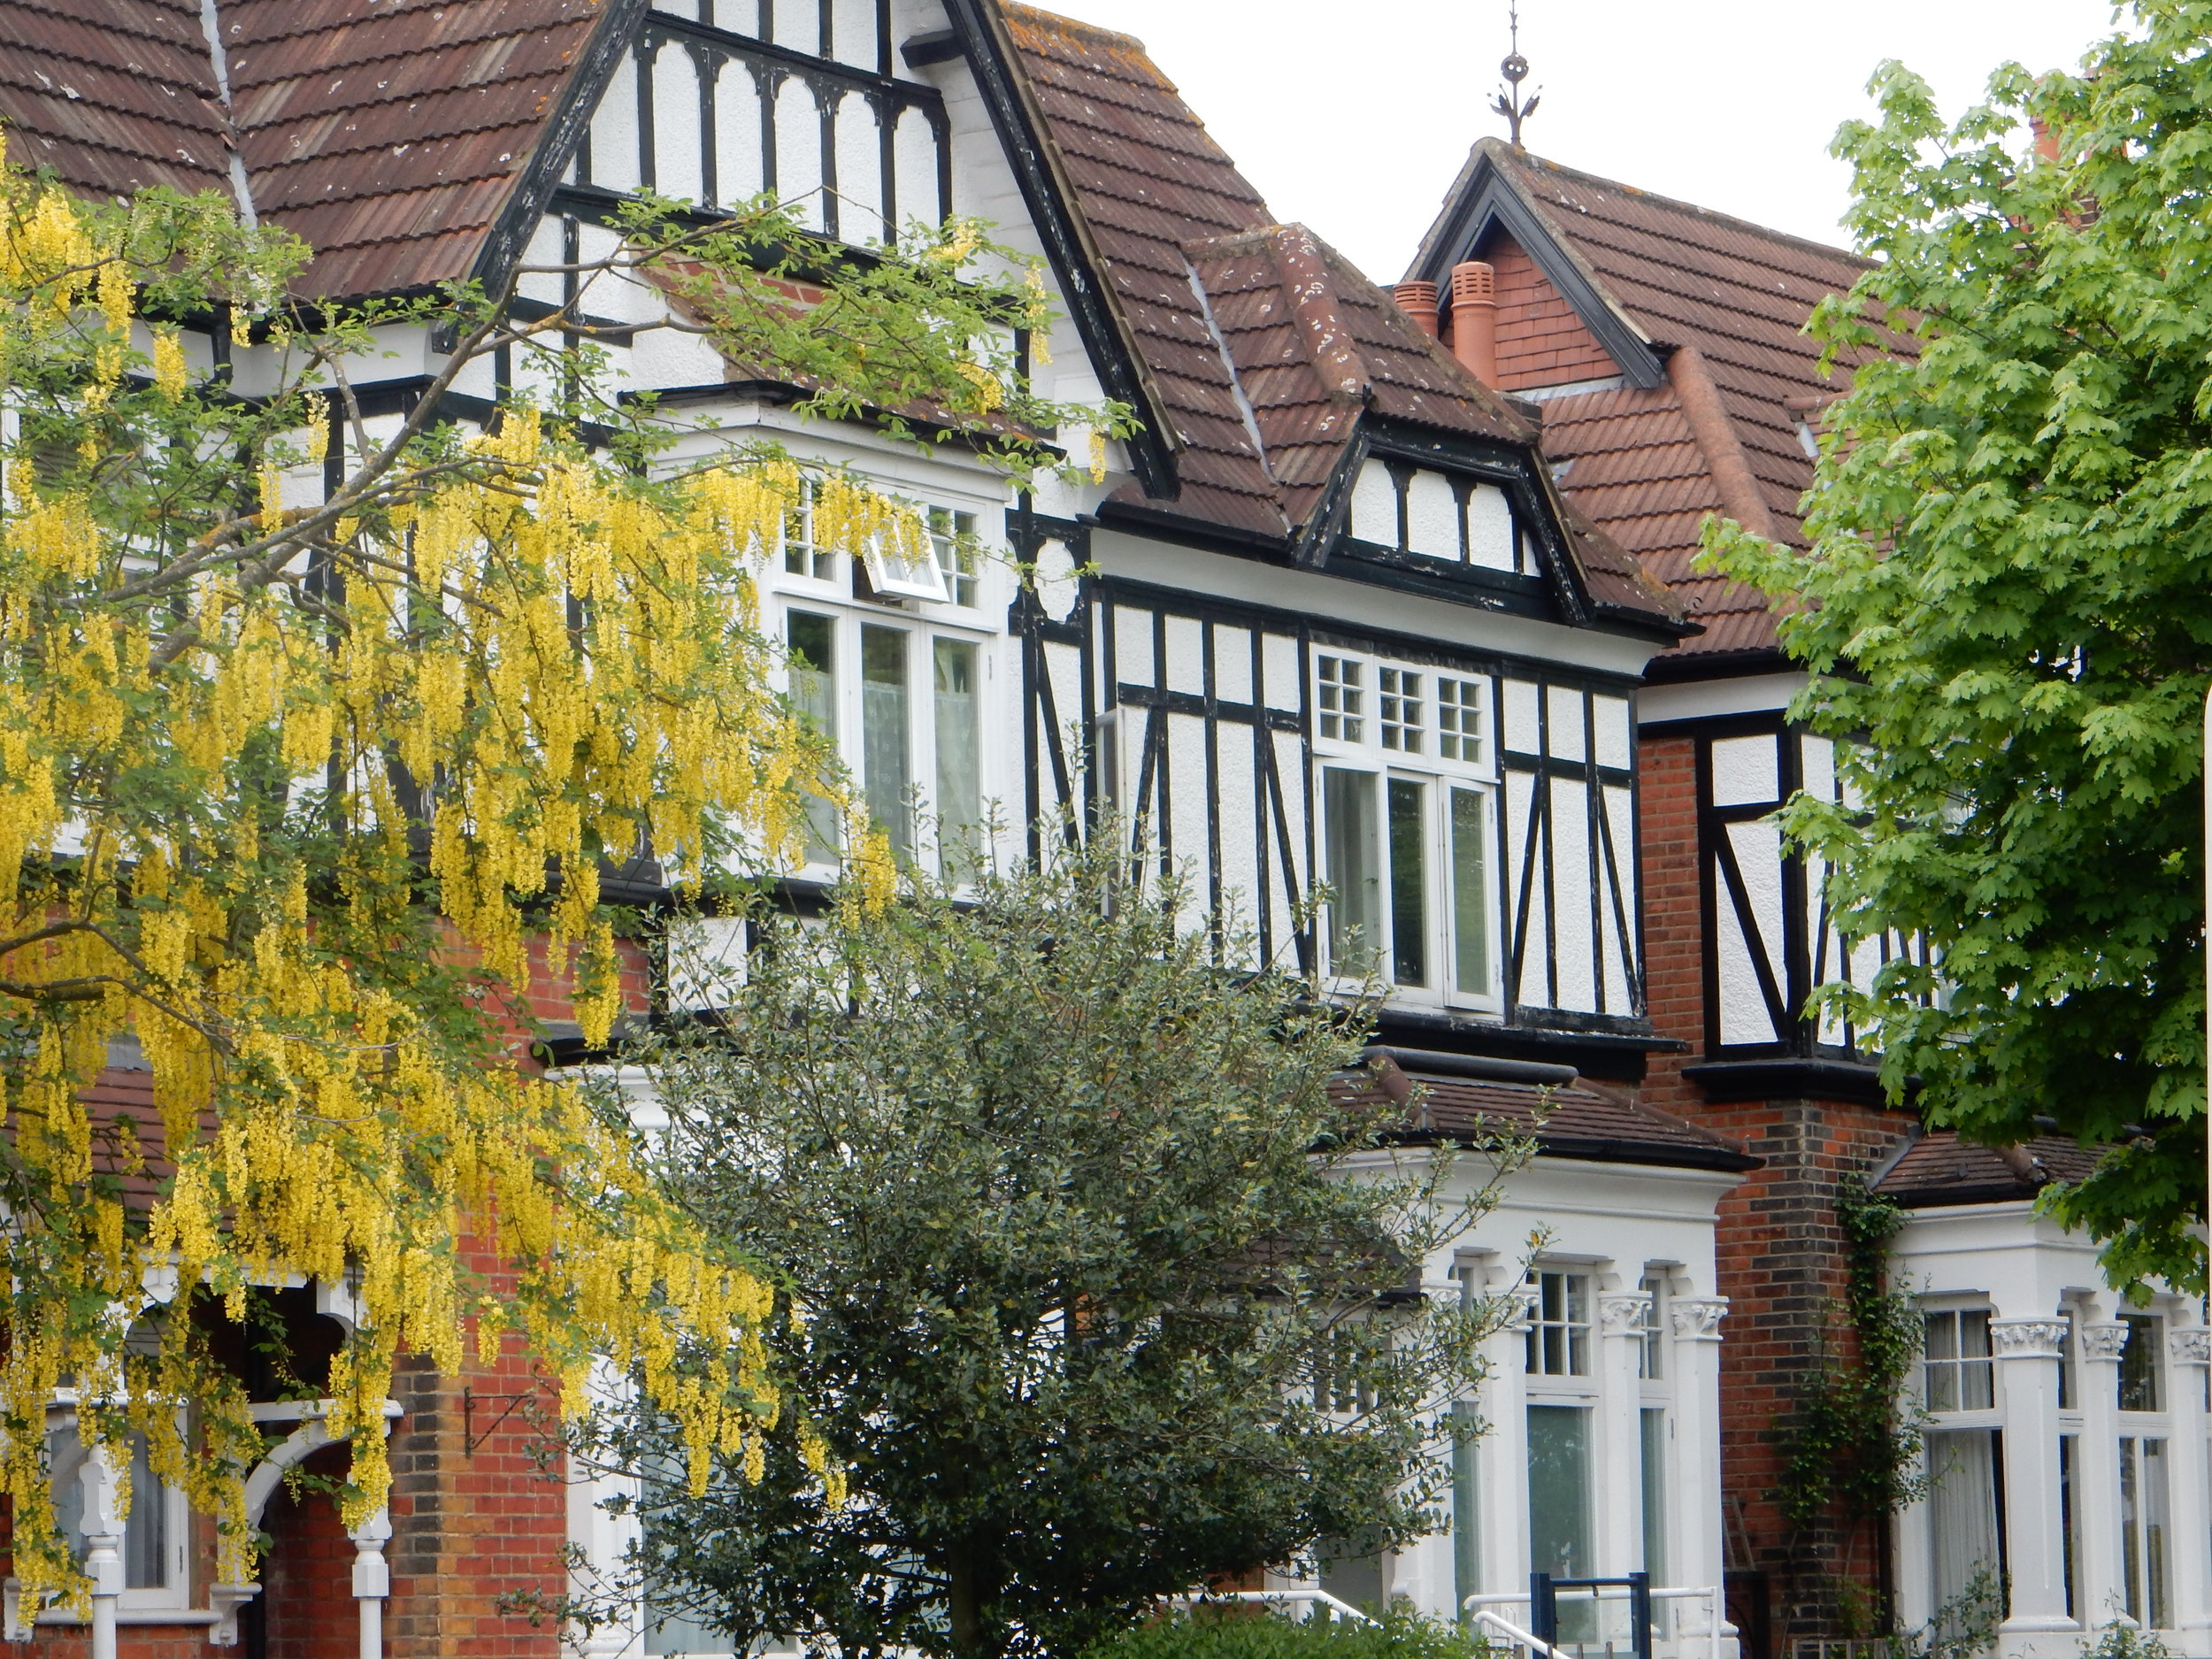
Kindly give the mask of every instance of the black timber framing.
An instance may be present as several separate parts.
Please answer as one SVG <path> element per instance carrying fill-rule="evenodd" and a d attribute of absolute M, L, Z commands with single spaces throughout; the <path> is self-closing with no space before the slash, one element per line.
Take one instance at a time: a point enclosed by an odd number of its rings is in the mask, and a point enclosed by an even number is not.
<path fill-rule="evenodd" d="M 1105 291 L 1103 275 L 1066 195 L 990 0 L 944 0 L 947 17 L 965 44 L 966 60 L 1061 288 L 1064 300 L 1108 396 L 1138 411 L 1141 426 L 1125 442 L 1139 481 L 1148 496 L 1171 501 L 1179 494 L 1171 444 L 1165 434 L 1164 412 L 1150 395 L 1146 375 Z"/>
<path fill-rule="evenodd" d="M 469 274 L 489 295 L 503 293 L 565 172 L 584 146 L 592 119 L 624 53 L 630 50 L 648 11 L 647 0 L 611 0 L 548 120 L 544 124 L 518 181 L 495 219 Z"/>

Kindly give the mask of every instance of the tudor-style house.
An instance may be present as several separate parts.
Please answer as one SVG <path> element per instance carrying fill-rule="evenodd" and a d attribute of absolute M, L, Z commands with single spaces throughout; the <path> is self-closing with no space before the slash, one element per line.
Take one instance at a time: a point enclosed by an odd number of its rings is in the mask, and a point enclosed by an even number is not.
<path fill-rule="evenodd" d="M 936 557 L 897 571 L 856 568 L 794 525 L 763 571 L 763 606 L 790 648 L 790 696 L 835 740 L 902 853 L 956 872 L 1112 803 L 1139 853 L 1192 868 L 1210 904 L 1250 918 L 1258 946 L 1350 982 L 1385 979 L 1383 1081 L 1426 1090 L 1432 1122 L 1476 1133 L 1475 1113 L 1534 1126 L 1541 1153 L 1477 1235 L 1421 1270 L 1428 1294 L 1512 1294 L 1524 1306 L 1474 1406 L 1495 1431 L 1461 1458 L 1449 1533 L 1390 1558 L 1329 1560 L 1325 1581 L 1362 1600 L 1403 1595 L 1440 1615 L 1525 1591 L 1531 1571 L 1717 1585 L 1722 1570 L 1719 1206 L 1755 1162 L 1724 1136 L 1626 1097 L 1655 1049 L 1633 703 L 1649 660 L 1688 633 L 1676 595 L 1563 498 L 1530 412 L 1504 400 L 1310 231 L 1278 223 L 1134 40 L 994 0 L 105 0 L 97 29 L 61 2 L 1 8 L 0 106 L 14 155 L 86 191 L 217 188 L 316 247 L 307 289 L 334 303 L 594 256 L 615 246 L 610 215 L 646 188 L 711 207 L 775 191 L 826 237 L 862 244 L 911 217 L 972 213 L 1044 261 L 1059 324 L 1030 358 L 1047 396 L 1127 402 L 1141 426 L 1108 452 L 1104 479 L 1018 497 L 964 450 L 901 449 L 870 422 L 802 419 L 790 388 L 681 335 L 620 333 L 669 303 L 649 285 L 592 300 L 614 366 L 667 411 L 686 455 L 772 436 L 801 457 L 847 465 L 928 511 Z M 129 1517 L 101 1516 L 101 1471 L 76 1470 L 87 1508 L 134 1564 L 96 1621 L 133 1655 L 244 1645 L 252 1659 L 553 1654 L 559 1632 L 511 1611 L 516 1595 L 558 1595 L 571 1541 L 603 1562 L 623 1547 L 621 1522 L 542 1458 L 544 1395 L 517 1356 L 451 1377 L 416 1365 L 388 1409 L 396 1482 L 389 1509 L 348 1539 L 326 1503 L 281 1485 L 288 1465 L 343 1473 L 312 1403 L 273 1409 L 257 1518 L 273 1540 L 257 1585 L 211 1584 L 208 1524 L 142 1479 Z M 375 431 L 420 396 L 442 348 L 430 329 L 395 340 L 384 378 L 356 388 Z M 607 1654 L 717 1653 L 726 1637 L 643 1610 L 589 1644 Z M 79 1650 L 87 1631 L 66 1609 L 19 1606 L 6 1635 L 46 1655 Z M 333 1286 L 291 1292 L 303 1352 L 346 1310 Z M 787 883 L 796 904 L 836 878 L 839 848 L 825 832 Z M 492 363 L 455 389 L 455 419 L 484 419 L 510 371 Z M 1709 1652 L 1716 1609 L 1672 1603 L 1664 1641 Z M 70 1402 L 55 1402 L 56 1474 L 68 1480 Z M 144 1092 L 122 1068 L 108 1078 L 120 1110 Z M 553 275 L 526 290 L 541 305 L 571 297 Z"/>
<path fill-rule="evenodd" d="M 1732 1307 L 1722 1379 L 1729 1608 L 1747 1655 L 1822 1659 L 1853 1627 L 1838 1580 L 1893 1602 L 1897 1629 L 1924 1627 L 1985 1578 L 1998 1586 L 1999 1652 L 2066 1653 L 2118 1617 L 2160 1632 L 2177 1652 L 2212 1653 L 2203 1320 L 2196 1302 L 2167 1294 L 2147 1310 L 2118 1307 L 2102 1286 L 2091 1247 L 2032 1214 L 2029 1202 L 2046 1179 L 2081 1173 L 2085 1153 L 2061 1141 L 2001 1151 L 1965 1147 L 1886 1102 L 1857 1033 L 1806 1012 L 1816 985 L 1864 978 L 1910 941 L 1847 942 L 1829 920 L 1818 862 L 1786 852 L 1770 815 L 1793 792 L 1837 790 L 1833 748 L 1786 718 L 1804 675 L 1783 652 L 1764 597 L 1695 566 L 1703 522 L 1714 513 L 1801 546 L 1801 503 L 1812 481 L 1823 408 L 1847 383 L 1824 373 L 1805 322 L 1822 297 L 1847 290 L 1865 267 L 1855 256 L 1560 165 L 1489 138 L 1476 143 L 1397 295 L 1483 380 L 1531 408 L 1561 495 L 1667 587 L 1702 631 L 1653 657 L 1635 701 L 1648 1008 L 1660 1038 L 1639 1099 L 1736 1139 L 1762 1162 L 1721 1204 L 1717 1283 Z M 1927 1456 L 1934 1488 L 1880 1537 L 1847 1538 L 1833 1525 L 1793 1537 L 1778 1501 L 1787 1423 L 1823 1348 L 1819 1328 L 1845 1280 L 1835 1199 L 1847 1173 L 1909 1211 L 1891 1261 L 1892 1284 L 1924 1296 L 1927 1359 L 1912 1392 L 1934 1415 Z"/>

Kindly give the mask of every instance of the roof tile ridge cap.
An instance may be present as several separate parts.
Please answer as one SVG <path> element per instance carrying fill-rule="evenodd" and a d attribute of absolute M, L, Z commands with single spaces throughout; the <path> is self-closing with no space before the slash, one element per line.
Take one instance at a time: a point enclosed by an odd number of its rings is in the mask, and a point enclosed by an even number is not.
<path fill-rule="evenodd" d="M 1170 408 L 1133 324 L 1071 178 L 1061 145 L 1040 100 L 1021 48 L 1013 38 L 1010 12 L 1019 12 L 1062 23 L 1068 20 L 1018 4 L 1017 0 L 982 0 L 976 9 L 986 27 L 996 37 L 1010 83 L 1093 273 L 1100 294 L 1150 408 L 1139 413 L 1162 417 L 1150 424 L 1152 434 L 1171 461 L 1187 448 L 1175 423 L 1165 416 Z M 1188 106 L 1171 88 L 1170 93 L 1188 111 Z"/>
<path fill-rule="evenodd" d="M 1274 472 L 1255 408 L 1242 382 L 1241 374 L 1211 306 L 1210 297 L 1187 245 L 1181 250 L 1187 280 L 1198 307 L 1199 314 L 1225 369 L 1232 395 L 1256 460 L 1272 494 L 1271 500 L 1279 518 L 1288 526 L 1288 514 L 1283 504 L 1280 482 Z"/>
<path fill-rule="evenodd" d="M 1677 346 L 1667 360 L 1666 373 L 1704 460 L 1725 513 L 1747 529 L 1769 540 L 1778 540 L 1780 532 L 1751 466 L 1744 446 L 1720 398 L 1719 390 L 1698 346 L 1686 343 Z"/>
<path fill-rule="evenodd" d="M 1522 150 L 1518 157 L 1532 167 L 1606 188 L 1717 223 L 1747 230 L 1769 240 L 1785 242 L 1864 268 L 1871 268 L 1873 262 L 1848 249 L 1808 238 L 1735 215 L 1597 174 Z"/>
<path fill-rule="evenodd" d="M 1532 165 L 1547 165 L 1540 159 L 1505 147 L 1513 165 L 1502 162 L 1495 167 L 1499 177 L 1506 182 L 1530 213 L 1549 234 L 1555 248 L 1571 263 L 1629 332 L 1646 345 L 1656 347 L 1656 341 L 1576 243 L 1568 227 L 1542 199 L 1521 168 Z"/>
<path fill-rule="evenodd" d="M 1337 307 L 1333 278 L 1317 237 L 1302 225 L 1276 227 L 1267 238 L 1294 317 L 1304 337 L 1314 372 L 1332 401 L 1363 407 L 1371 388 L 1366 365 L 1354 346 Z"/>
<path fill-rule="evenodd" d="M 999 0 L 1000 7 L 1010 22 L 1018 20 L 1048 31 L 1127 51 L 1143 58 L 1166 85 L 1173 86 L 1151 61 L 1146 43 L 1135 36 L 1012 0 Z"/>

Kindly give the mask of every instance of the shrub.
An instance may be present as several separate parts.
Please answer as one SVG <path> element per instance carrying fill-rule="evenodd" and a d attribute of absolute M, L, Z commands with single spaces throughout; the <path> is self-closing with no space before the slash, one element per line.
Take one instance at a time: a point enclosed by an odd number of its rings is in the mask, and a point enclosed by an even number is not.
<path fill-rule="evenodd" d="M 1401 1605 L 1389 1609 L 1379 1623 L 1359 1623 L 1345 1618 L 1294 1620 L 1272 1612 L 1254 1613 L 1242 1608 L 1214 1606 L 1154 1620 L 1087 1649 L 1082 1659 L 1486 1659 L 1489 1644 L 1448 1622 L 1410 1611 Z"/>

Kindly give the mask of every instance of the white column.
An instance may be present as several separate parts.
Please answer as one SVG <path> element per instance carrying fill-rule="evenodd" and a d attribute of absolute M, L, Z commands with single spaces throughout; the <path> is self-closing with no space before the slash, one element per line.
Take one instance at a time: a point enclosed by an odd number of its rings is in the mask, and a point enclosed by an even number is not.
<path fill-rule="evenodd" d="M 2207 1651 L 2202 1633 L 2212 1622 L 2212 1585 L 2208 1585 L 2208 1532 L 2212 1530 L 2212 1493 L 2208 1493 L 2208 1425 L 2206 1408 L 2206 1366 L 2212 1362 L 2212 1330 L 2196 1325 L 2170 1331 L 2171 1440 L 2168 1451 L 2171 1534 L 2169 1570 L 2177 1628 L 2198 1638 L 2187 1643 L 2185 1651 Z"/>
<path fill-rule="evenodd" d="M 1680 1587 L 1718 1587 L 1724 1572 L 1720 1444 L 1720 1327 L 1729 1302 L 1724 1298 L 1672 1297 L 1669 1302 L 1673 1333 L 1670 1360 L 1676 1455 L 1676 1489 L 1670 1506 L 1670 1578 Z M 1717 1599 L 1709 1609 L 1692 1604 L 1678 1614 L 1684 1652 L 1710 1652 L 1714 1645 L 1712 1619 L 1723 1620 L 1722 1638 L 1732 1637 Z"/>
<path fill-rule="evenodd" d="M 1515 1301 L 1517 1315 L 1482 1345 L 1490 1380 L 1484 1409 L 1491 1426 L 1483 1441 L 1478 1464 L 1481 1527 L 1480 1548 L 1482 1589 L 1492 1594 L 1526 1591 L 1530 1567 L 1525 1338 L 1534 1310 L 1534 1291 L 1518 1286 L 1507 1294 Z"/>
<path fill-rule="evenodd" d="M 1640 1414 L 1641 1394 L 1640 1377 L 1643 1324 L 1653 1300 L 1648 1293 L 1604 1294 L 1600 1297 L 1600 1394 L 1596 1417 L 1594 1545 L 1598 1576 L 1618 1577 L 1641 1569 L 1642 1474 Z"/>
<path fill-rule="evenodd" d="M 1997 1402 L 2004 1411 L 2001 1446 L 2010 1606 L 2002 1629 L 2009 1635 L 2074 1629 L 2075 1624 L 2066 1614 L 2057 1414 L 2059 1357 L 2067 1326 L 2056 1318 L 2000 1318 L 1990 1325 L 1997 1379 Z"/>
<path fill-rule="evenodd" d="M 120 1512 L 119 1479 L 104 1450 L 92 1447 L 88 1437 L 88 1451 L 79 1475 L 83 1495 L 83 1528 L 88 1548 L 83 1571 L 91 1582 L 90 1659 L 117 1659 L 117 1609 L 124 1586 L 125 1569 L 120 1552 L 124 1521 Z M 81 1418 L 79 1433 L 85 1434 Z"/>
<path fill-rule="evenodd" d="M 2080 1326 L 2082 1430 L 2078 1440 L 2075 1502 L 2079 1535 L 2084 1625 L 2090 1628 L 2102 1627 L 2125 1608 L 2125 1594 L 2121 1575 L 2117 1412 L 2118 1362 L 2129 1329 L 2116 1323 L 2085 1323 Z"/>
<path fill-rule="evenodd" d="M 357 1600 L 358 1620 L 358 1659 L 382 1659 L 382 1610 L 390 1586 L 389 1567 L 383 1552 L 393 1532 L 388 1509 L 380 1507 L 349 1534 L 357 1548 L 352 1569 L 352 1594 Z"/>

